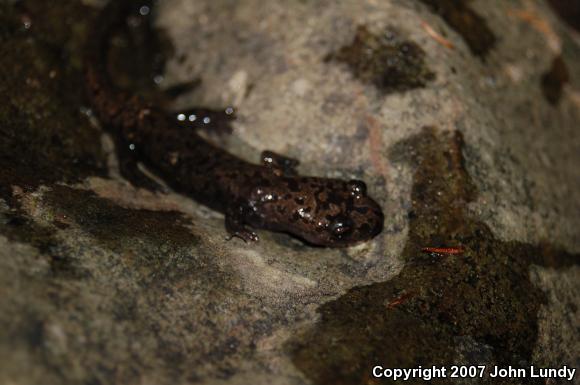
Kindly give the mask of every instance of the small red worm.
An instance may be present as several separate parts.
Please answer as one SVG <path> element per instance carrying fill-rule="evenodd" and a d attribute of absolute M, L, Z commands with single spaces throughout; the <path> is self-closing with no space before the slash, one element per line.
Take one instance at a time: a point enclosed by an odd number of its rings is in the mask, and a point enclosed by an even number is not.
<path fill-rule="evenodd" d="M 464 252 L 464 249 L 461 247 L 438 248 L 436 247 L 424 247 L 423 249 L 422 247 L 422 252 L 428 253 L 447 254 L 460 254 Z"/>
<path fill-rule="evenodd" d="M 405 302 L 409 299 L 415 295 L 415 293 L 413 292 L 407 292 L 397 298 L 396 298 L 391 301 L 386 305 L 387 309 L 392 309 Z"/>

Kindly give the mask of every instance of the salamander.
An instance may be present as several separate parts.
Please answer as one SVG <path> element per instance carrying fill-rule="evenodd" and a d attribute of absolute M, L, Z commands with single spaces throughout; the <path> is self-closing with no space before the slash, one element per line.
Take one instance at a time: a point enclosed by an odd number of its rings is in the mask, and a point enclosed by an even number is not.
<path fill-rule="evenodd" d="M 193 130 L 186 130 L 178 125 L 168 112 L 137 95 L 116 87 L 107 69 L 107 55 L 113 29 L 124 24 L 133 7 L 130 0 L 112 0 L 100 12 L 87 43 L 84 66 L 86 87 L 91 108 L 103 127 L 117 138 L 118 147 L 135 157 L 163 179 L 170 187 L 225 215 L 225 227 L 230 237 L 237 237 L 247 241 L 257 241 L 258 237 L 254 230 L 259 229 L 288 233 L 312 245 L 328 247 L 343 247 L 369 240 L 382 231 L 384 218 L 381 208 L 367 193 L 365 183 L 359 180 L 346 180 L 298 175 L 296 160 L 268 151 L 262 153 L 262 164 L 251 163 L 237 157 L 208 141 Z"/>

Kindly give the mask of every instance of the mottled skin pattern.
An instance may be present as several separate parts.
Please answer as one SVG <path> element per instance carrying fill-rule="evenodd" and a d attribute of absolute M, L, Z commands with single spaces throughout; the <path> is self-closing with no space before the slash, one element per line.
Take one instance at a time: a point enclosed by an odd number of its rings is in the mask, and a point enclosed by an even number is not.
<path fill-rule="evenodd" d="M 378 204 L 366 194 L 364 182 L 299 176 L 294 169 L 299 162 L 268 151 L 263 153 L 263 165 L 251 164 L 206 141 L 194 131 L 177 125 L 167 112 L 153 106 L 136 96 L 117 89 L 110 79 L 105 65 L 111 31 L 124 22 L 131 9 L 130 2 L 115 0 L 105 7 L 97 21 L 87 47 L 85 71 L 88 94 L 93 110 L 104 127 L 117 137 L 117 146 L 123 149 L 132 148 L 130 152 L 166 181 L 173 188 L 218 211 L 225 213 L 226 228 L 229 234 L 247 241 L 255 241 L 259 238 L 250 228 L 259 228 L 289 233 L 314 245 L 335 247 L 352 245 L 372 238 L 382 230 L 384 216 Z"/>

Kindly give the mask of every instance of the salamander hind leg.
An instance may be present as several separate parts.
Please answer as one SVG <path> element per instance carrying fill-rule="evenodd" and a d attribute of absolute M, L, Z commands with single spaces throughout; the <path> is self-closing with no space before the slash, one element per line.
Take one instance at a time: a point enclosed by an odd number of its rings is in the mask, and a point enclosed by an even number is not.
<path fill-rule="evenodd" d="M 116 152 L 118 157 L 119 169 L 121 176 L 137 188 L 141 188 L 156 192 L 165 191 L 165 187 L 158 183 L 142 172 L 139 167 L 134 153 L 133 155 L 134 147 L 130 144 L 128 145 L 117 138 L 115 141 Z"/>
<path fill-rule="evenodd" d="M 225 218 L 225 226 L 229 236 L 226 240 L 230 240 L 235 237 L 242 239 L 245 243 L 252 242 L 257 242 L 259 239 L 258 235 L 253 231 L 248 228 L 244 223 L 244 210 L 243 206 L 234 206 L 227 210 Z"/>
<path fill-rule="evenodd" d="M 280 176 L 295 176 L 298 174 L 296 168 L 299 164 L 298 160 L 279 154 L 275 152 L 266 150 L 262 152 L 261 156 L 262 164 L 267 167 L 270 167 L 274 172 L 276 174 Z"/>

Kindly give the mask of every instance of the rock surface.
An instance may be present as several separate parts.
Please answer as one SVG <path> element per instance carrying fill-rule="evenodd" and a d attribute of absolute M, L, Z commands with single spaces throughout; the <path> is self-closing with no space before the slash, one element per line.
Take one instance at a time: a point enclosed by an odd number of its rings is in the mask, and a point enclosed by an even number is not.
<path fill-rule="evenodd" d="M 223 217 L 181 195 L 136 189 L 119 177 L 110 138 L 103 134 L 84 105 L 81 70 L 83 41 L 90 37 L 89 24 L 99 5 L 67 0 L 56 6 L 37 0 L 0 4 L 0 93 L 5 101 L 0 107 L 0 383 L 11 384 L 248 384 L 369 384 L 372 365 L 398 366 L 472 364 L 580 366 L 580 129 L 580 34 L 558 18 L 547 2 L 526 0 L 505 2 L 427 0 L 407 1 L 293 1 L 166 0 L 157 7 L 154 20 L 173 44 L 173 52 L 158 82 L 162 88 L 199 79 L 201 84 L 175 101 L 175 109 L 196 105 L 236 108 L 237 116 L 231 135 L 205 133 L 233 153 L 254 161 L 263 148 L 300 158 L 303 174 L 364 179 L 386 214 L 385 231 L 372 241 L 349 249 L 315 249 L 285 235 L 260 232 L 261 243 L 248 245 L 238 240 L 224 241 Z M 121 38 L 116 46 L 121 66 L 141 52 Z M 425 254 L 420 249 L 430 246 L 462 247 L 462 254 Z M 154 71 L 141 59 L 141 74 Z"/>

